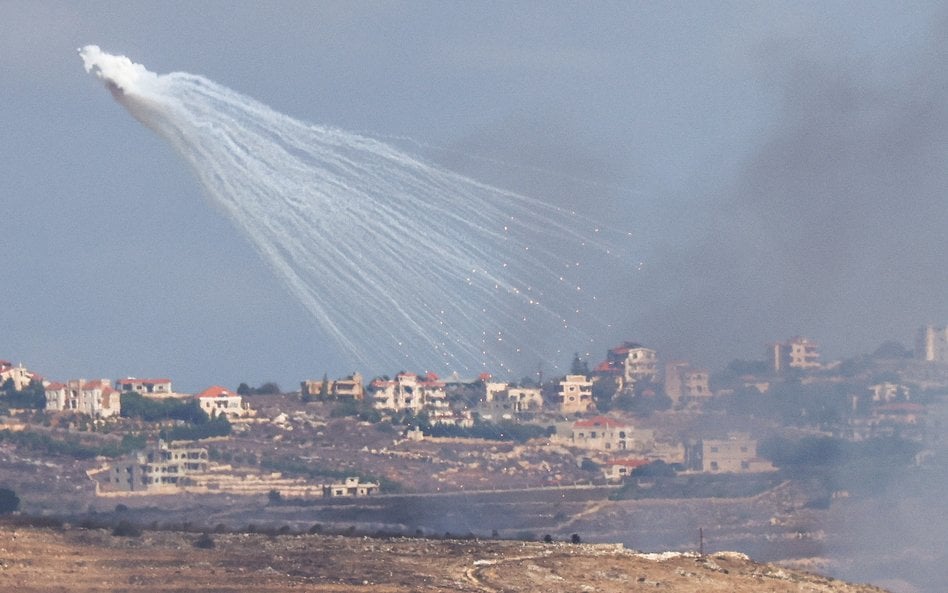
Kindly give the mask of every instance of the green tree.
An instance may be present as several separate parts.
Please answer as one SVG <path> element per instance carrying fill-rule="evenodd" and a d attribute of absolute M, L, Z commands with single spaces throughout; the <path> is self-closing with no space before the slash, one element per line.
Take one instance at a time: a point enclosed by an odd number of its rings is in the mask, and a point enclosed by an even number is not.
<path fill-rule="evenodd" d="M 254 390 L 255 394 L 260 395 L 278 395 L 282 393 L 281 389 L 277 383 L 273 382 L 265 382 Z"/>
<path fill-rule="evenodd" d="M 8 406 L 13 408 L 30 409 L 44 409 L 46 404 L 45 389 L 41 383 L 35 380 L 21 390 L 16 390 L 14 385 L 12 379 L 7 379 L 0 390 L 6 394 Z"/>
<path fill-rule="evenodd" d="M 631 472 L 631 477 L 674 477 L 676 473 L 675 469 L 669 464 L 661 460 L 656 460 L 652 462 L 635 468 Z"/>
<path fill-rule="evenodd" d="M 4 515 L 12 513 L 19 510 L 20 500 L 13 490 L 5 488 L 0 488 L 0 515 Z"/>
<path fill-rule="evenodd" d="M 329 388 L 328 377 L 325 372 L 322 381 L 319 392 L 319 399 L 323 400 L 327 399 L 329 395 Z"/>
<path fill-rule="evenodd" d="M 577 375 L 581 375 L 588 376 L 590 372 L 589 370 L 588 361 L 584 359 L 581 359 L 578 353 L 574 353 L 574 358 L 571 364 L 570 370 L 570 374 Z"/>

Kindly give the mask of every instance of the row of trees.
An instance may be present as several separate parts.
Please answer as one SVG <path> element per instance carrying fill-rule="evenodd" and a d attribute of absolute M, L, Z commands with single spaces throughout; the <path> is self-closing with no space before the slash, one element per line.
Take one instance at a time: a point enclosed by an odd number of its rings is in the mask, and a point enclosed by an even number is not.
<path fill-rule="evenodd" d="M 42 384 L 37 381 L 33 381 L 21 390 L 17 390 L 11 377 L 0 385 L 0 396 L 2 396 L 2 400 L 0 400 L 0 406 L 7 409 L 11 408 L 22 409 L 42 409 L 46 407 L 45 390 Z"/>

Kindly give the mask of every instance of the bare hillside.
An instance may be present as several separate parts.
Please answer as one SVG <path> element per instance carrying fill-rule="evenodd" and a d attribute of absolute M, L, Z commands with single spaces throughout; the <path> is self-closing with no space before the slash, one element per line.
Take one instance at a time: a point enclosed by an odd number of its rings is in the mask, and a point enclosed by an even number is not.
<path fill-rule="evenodd" d="M 613 546 L 483 541 L 354 538 L 312 535 L 215 534 L 211 550 L 194 547 L 197 534 L 147 531 L 138 537 L 118 537 L 105 530 L 23 528 L 0 524 L 0 591 L 85 593 L 94 591 L 203 592 L 271 592 L 288 590 L 322 592 L 517 592 L 521 591 L 613 593 L 639 591 L 758 593 L 762 592 L 869 593 L 883 590 L 752 562 L 738 553 L 718 553 L 703 557 L 685 554 L 638 554 Z"/>

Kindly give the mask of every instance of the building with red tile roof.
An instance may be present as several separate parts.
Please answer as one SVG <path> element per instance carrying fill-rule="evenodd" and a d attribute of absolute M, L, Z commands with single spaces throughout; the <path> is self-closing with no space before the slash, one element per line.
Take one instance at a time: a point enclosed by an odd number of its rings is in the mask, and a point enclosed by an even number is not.
<path fill-rule="evenodd" d="M 207 388 L 194 396 L 200 407 L 212 418 L 222 415 L 232 420 L 251 416 L 255 413 L 248 403 L 244 402 L 242 396 L 226 388 L 216 385 Z"/>

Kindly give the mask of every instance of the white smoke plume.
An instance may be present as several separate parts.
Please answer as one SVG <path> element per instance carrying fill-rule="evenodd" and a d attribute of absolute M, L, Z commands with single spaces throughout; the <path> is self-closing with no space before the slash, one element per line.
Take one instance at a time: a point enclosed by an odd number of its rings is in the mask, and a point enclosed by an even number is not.
<path fill-rule="evenodd" d="M 180 72 L 158 75 L 122 56 L 110 55 L 91 45 L 79 50 L 87 71 L 96 75 L 130 113 L 169 142 L 195 173 L 209 198 L 230 217 L 319 324 L 326 336 L 337 342 L 354 361 L 372 369 L 417 368 L 442 371 L 512 373 L 535 368 L 538 362 L 565 363 L 574 351 L 602 352 L 607 345 L 598 343 L 616 311 L 597 297 L 596 286 L 610 282 L 617 271 L 632 268 L 624 256 L 631 243 L 626 233 L 598 225 L 585 218 L 525 196 L 489 186 L 424 161 L 377 140 L 336 129 L 303 123 L 202 77 Z"/>

